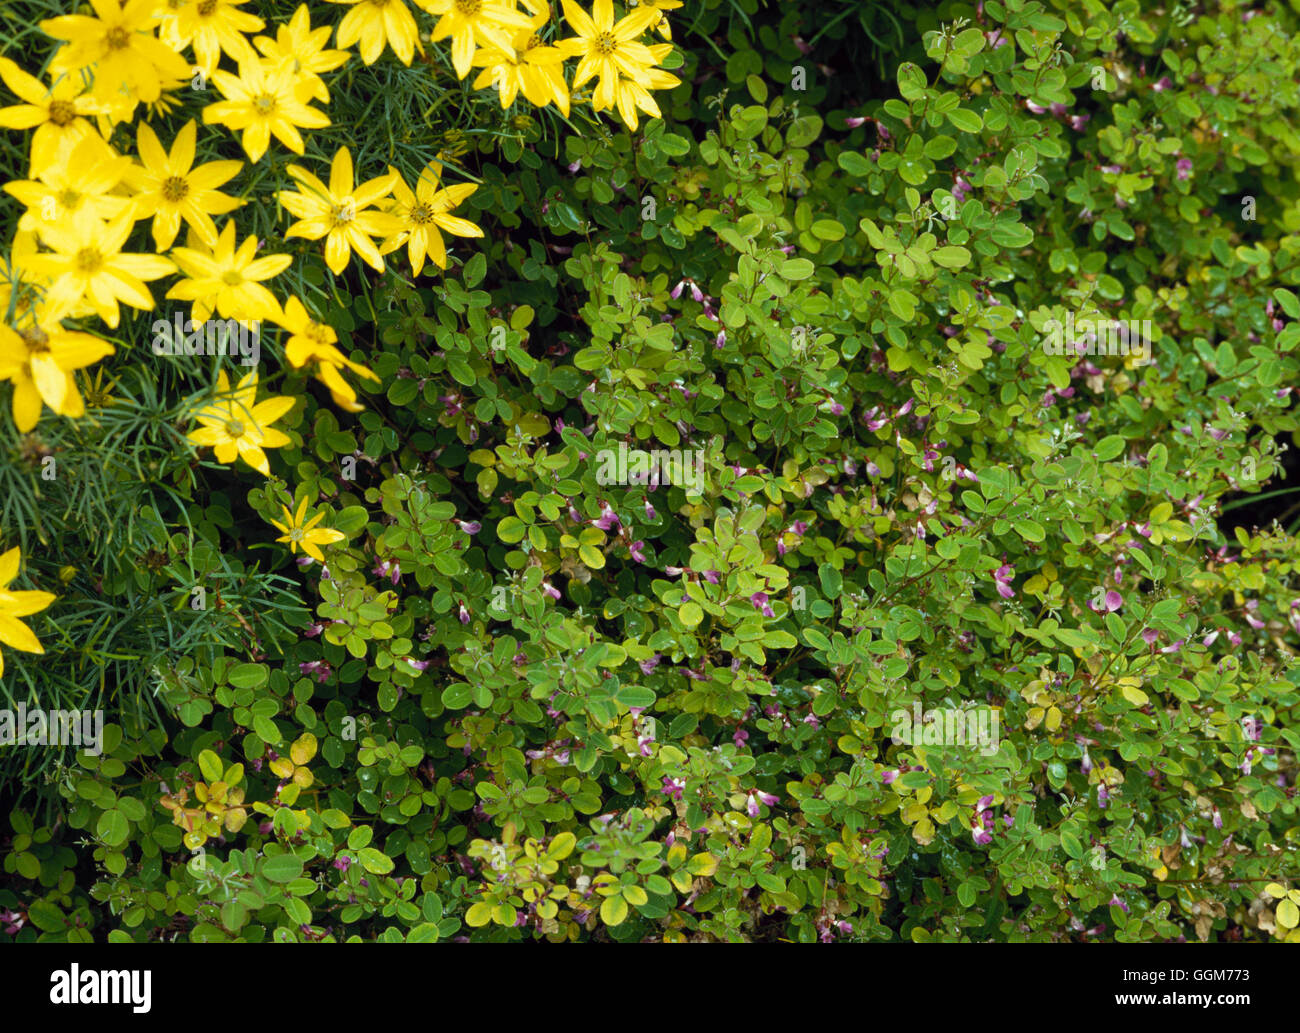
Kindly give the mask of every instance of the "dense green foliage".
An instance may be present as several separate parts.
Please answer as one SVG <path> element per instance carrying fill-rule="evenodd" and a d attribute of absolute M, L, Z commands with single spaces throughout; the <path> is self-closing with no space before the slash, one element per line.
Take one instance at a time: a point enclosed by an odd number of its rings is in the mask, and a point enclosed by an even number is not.
<path fill-rule="evenodd" d="M 6 777 L 26 783 L 6 844 L 0 906 L 27 917 L 14 939 L 547 940 L 1295 940 L 1300 682 L 1296 528 L 1233 528 L 1229 507 L 1277 488 L 1294 430 L 1300 330 L 1299 19 L 1285 4 L 1206 10 L 1125 2 L 943 4 L 922 14 L 883 4 L 873 25 L 846 13 L 816 41 L 827 8 L 733 0 L 673 12 L 682 84 L 636 132 L 595 118 L 513 117 L 444 83 L 464 148 L 455 159 L 480 186 L 461 210 L 487 237 L 458 243 L 448 272 L 330 275 L 313 243 L 278 240 L 284 224 L 258 226 L 350 354 L 383 378 L 358 384 L 365 412 L 343 413 L 302 381 L 269 477 L 194 459 L 181 403 L 210 385 L 215 370 L 149 354 L 147 313 L 123 323 L 109 370 L 116 402 L 22 435 L 6 423 L 0 472 L 6 540 L 30 556 L 23 587 L 62 585 L 60 601 L 31 622 L 47 655 L 6 654 L 6 705 L 103 707 L 104 754 L 0 749 Z M 385 61 L 334 82 L 332 143 L 352 145 L 362 177 L 427 161 L 405 94 L 427 70 Z M 1049 354 L 1049 320 L 1149 320 L 1152 359 Z M 897 710 L 996 712 L 1002 734 L 996 751 L 892 741 Z M 600 464 L 622 446 L 701 455 L 701 483 L 608 483 Z M 347 538 L 299 567 L 269 528 L 296 491 Z M 886 68 L 884 95 L 868 99 L 866 79 L 877 65 Z M 47 483 L 38 472 L 48 453 L 68 472 Z M 353 144 L 347 111 L 371 143 Z"/>

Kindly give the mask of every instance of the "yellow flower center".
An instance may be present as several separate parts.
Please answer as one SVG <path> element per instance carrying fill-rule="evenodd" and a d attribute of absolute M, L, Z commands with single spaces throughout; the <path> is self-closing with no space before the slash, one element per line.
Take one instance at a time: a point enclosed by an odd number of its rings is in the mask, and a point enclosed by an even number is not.
<path fill-rule="evenodd" d="M 27 348 L 30 357 L 48 355 L 50 351 L 48 343 L 48 335 L 38 327 L 33 326 L 20 331 L 21 336 Z"/>
<path fill-rule="evenodd" d="M 197 12 L 199 16 L 204 17 L 212 15 L 217 6 L 218 0 L 202 0 L 197 6 Z"/>
<path fill-rule="evenodd" d="M 73 122 L 77 117 L 75 105 L 69 101 L 60 99 L 52 101 L 49 108 L 49 120 L 57 126 L 62 127 Z"/>
<path fill-rule="evenodd" d="M 183 177 L 170 176 L 163 183 L 161 192 L 165 200 L 172 203 L 176 203 L 184 199 L 190 191 L 187 181 Z"/>
<path fill-rule="evenodd" d="M 256 98 L 253 105 L 257 112 L 264 115 L 269 115 L 275 111 L 277 106 L 277 98 L 271 94 L 263 93 Z"/>
<path fill-rule="evenodd" d="M 473 16 L 479 13 L 481 6 L 481 0 L 455 0 L 455 6 L 462 15 L 469 16 Z"/>
<path fill-rule="evenodd" d="M 106 45 L 109 50 L 118 50 L 126 48 L 130 45 L 131 39 L 131 35 L 129 31 L 123 27 L 119 26 L 115 26 L 106 33 L 105 41 Z"/>
<path fill-rule="evenodd" d="M 298 527 L 291 527 L 287 536 L 291 542 L 300 543 L 304 537 L 304 532 L 302 528 Z"/>
<path fill-rule="evenodd" d="M 246 429 L 244 423 L 239 420 L 229 420 L 225 425 L 225 430 L 228 436 L 232 438 L 238 438 L 244 435 Z"/>
<path fill-rule="evenodd" d="M 598 54 L 607 55 L 614 53 L 617 50 L 618 42 L 611 32 L 601 32 L 595 37 L 594 44 L 594 48 Z"/>
<path fill-rule="evenodd" d="M 356 211 L 354 199 L 348 197 L 340 204 L 334 206 L 331 214 L 336 225 L 344 226 L 351 222 L 356 216 Z"/>
<path fill-rule="evenodd" d="M 60 206 L 69 211 L 74 210 L 78 207 L 82 196 L 76 191 L 70 188 L 65 188 L 56 195 Z"/>
<path fill-rule="evenodd" d="M 522 50 L 527 51 L 542 45 L 542 41 L 539 35 L 534 32 L 528 39 Z"/>
<path fill-rule="evenodd" d="M 240 271 L 231 269 L 222 274 L 222 282 L 230 286 L 237 286 L 243 283 L 244 279 Z"/>
<path fill-rule="evenodd" d="M 78 251 L 75 261 L 79 270 L 85 274 L 92 274 L 99 270 L 103 263 L 103 257 L 97 248 L 87 247 Z"/>
<path fill-rule="evenodd" d="M 413 206 L 409 213 L 409 217 L 410 221 L 418 225 L 425 225 L 431 222 L 434 214 L 433 209 L 428 205 L 424 203 L 420 203 Z"/>
<path fill-rule="evenodd" d="M 332 344 L 334 339 L 333 332 L 331 328 L 323 324 L 312 322 L 307 325 L 303 334 L 313 341 L 319 344 Z"/>

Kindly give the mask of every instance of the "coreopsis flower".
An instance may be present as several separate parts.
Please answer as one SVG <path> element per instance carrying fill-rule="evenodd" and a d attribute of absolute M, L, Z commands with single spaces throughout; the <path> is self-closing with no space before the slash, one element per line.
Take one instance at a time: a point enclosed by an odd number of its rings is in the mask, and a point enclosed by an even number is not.
<path fill-rule="evenodd" d="M 259 31 L 265 27 L 265 22 L 254 14 L 237 9 L 248 0 L 196 0 L 163 16 L 160 28 L 160 38 L 176 52 L 192 45 L 196 60 L 195 66 L 209 76 L 217 67 L 223 52 L 237 62 L 253 60 L 255 56 L 244 33 Z"/>
<path fill-rule="evenodd" d="M 37 179 L 13 181 L 4 186 L 4 190 L 21 202 L 27 209 L 18 222 L 18 229 L 36 231 L 39 236 L 44 229 L 53 225 L 67 226 L 73 221 L 89 223 L 84 229 L 93 237 L 101 223 L 133 210 L 130 198 L 110 193 L 122 180 L 131 165 L 130 157 L 120 156 L 96 134 L 91 133 L 78 139 L 67 139 L 63 149 L 55 153 L 40 172 Z"/>
<path fill-rule="evenodd" d="M 290 333 L 286 346 L 286 359 L 297 369 L 314 363 L 316 368 L 315 376 L 328 388 L 335 403 L 347 411 L 360 412 L 364 407 L 357 403 L 355 390 L 342 378 L 341 370 L 347 369 L 365 378 L 376 381 L 380 379 L 373 371 L 347 358 L 337 346 L 337 335 L 333 328 L 313 320 L 298 297 L 291 297 L 275 321 Z"/>
<path fill-rule="evenodd" d="M 330 125 L 329 117 L 299 99 L 298 81 L 290 67 L 273 61 L 248 60 L 239 64 L 239 77 L 218 69 L 212 74 L 212 82 L 226 99 L 207 105 L 203 110 L 204 123 L 219 123 L 234 132 L 242 132 L 242 146 L 252 162 L 258 162 L 265 153 L 272 133 L 288 149 L 299 155 L 304 154 L 304 144 L 298 128 L 318 129 Z"/>
<path fill-rule="evenodd" d="M 29 273 L 51 279 L 44 298 L 47 319 L 56 321 L 74 310 L 92 310 L 112 329 L 119 325 L 119 301 L 141 310 L 153 310 L 155 301 L 145 283 L 176 271 L 173 262 L 162 256 L 121 252 L 133 224 L 129 209 L 108 223 L 100 225 L 86 220 L 75 220 L 69 224 L 53 223 L 41 226 L 40 237 L 52 251 L 29 256 L 26 263 Z"/>
<path fill-rule="evenodd" d="M 349 61 L 350 54 L 343 50 L 325 49 L 331 33 L 329 25 L 311 29 L 307 4 L 301 4 L 288 23 L 279 25 L 274 39 L 264 36 L 255 37 L 253 43 L 265 58 L 274 63 L 286 63 L 293 74 L 300 76 L 303 81 L 311 84 L 310 95 L 326 104 L 330 100 L 328 88 L 320 77 L 322 73 L 334 70 Z"/>
<path fill-rule="evenodd" d="M 396 170 L 390 167 L 390 173 L 396 178 L 391 189 L 397 202 L 389 207 L 388 212 L 402 227 L 382 243 L 380 254 L 387 255 L 405 244 L 414 275 L 419 275 L 427 257 L 442 270 L 447 267 L 447 257 L 441 231 L 464 237 L 483 237 L 483 230 L 473 223 L 450 213 L 478 189 L 475 184 L 459 184 L 444 188 L 439 185 L 440 165 L 432 161 L 421 173 L 413 192 Z"/>
<path fill-rule="evenodd" d="M 574 75 L 573 88 L 577 89 L 594 77 L 599 76 L 599 83 L 592 99 L 596 111 L 621 105 L 621 86 L 626 76 L 644 83 L 647 71 L 658 62 L 648 46 L 636 41 L 644 31 L 663 16 L 651 6 L 638 7 L 615 23 L 612 0 L 594 0 L 590 17 L 572 0 L 562 0 L 565 18 L 577 35 L 560 41 L 556 46 L 567 55 L 581 58 Z"/>
<path fill-rule="evenodd" d="M 137 101 L 152 103 L 159 98 L 164 80 L 189 78 L 190 66 L 184 58 L 156 37 L 154 30 L 160 22 L 155 0 L 90 0 L 95 16 L 73 14 L 42 20 L 39 26 L 46 34 L 67 44 L 56 53 L 50 67 L 52 77 L 94 67 L 93 97 L 113 107 L 120 113 L 123 93 L 130 98 L 127 107 L 132 108 Z"/>
<path fill-rule="evenodd" d="M 20 432 L 27 433 L 36 426 L 44 403 L 55 413 L 75 418 L 84 414 L 84 402 L 75 382 L 73 371 L 89 366 L 115 351 L 112 345 L 89 334 L 65 330 L 55 322 L 46 330 L 35 324 L 19 332 L 0 322 L 0 379 L 13 382 L 12 408 L 15 424 Z"/>
<path fill-rule="evenodd" d="M 0 555 L 0 644 L 25 652 L 44 654 L 44 649 L 36 636 L 19 618 L 30 616 L 47 608 L 57 597 L 51 593 L 39 591 L 12 591 L 9 586 L 18 575 L 21 557 L 19 548 L 15 547 Z M 3 653 L 0 651 L 0 677 L 4 672 Z"/>
<path fill-rule="evenodd" d="M 628 0 L 627 6 L 632 9 L 639 7 L 652 8 L 658 12 L 658 21 L 651 22 L 651 26 L 666 40 L 671 40 L 671 31 L 668 18 L 664 12 L 681 8 L 684 4 L 679 0 Z"/>
<path fill-rule="evenodd" d="M 245 203 L 216 189 L 234 176 L 243 166 L 242 162 L 231 160 L 209 162 L 194 168 L 196 125 L 192 119 L 177 134 L 168 154 L 152 129 L 142 121 L 138 128 L 137 145 L 141 164 L 128 168 L 125 175 L 128 185 L 137 192 L 133 198 L 137 219 L 152 218 L 152 234 L 156 250 L 162 252 L 172 247 L 183 219 L 209 248 L 217 243 L 218 234 L 212 215 L 227 214 Z"/>
<path fill-rule="evenodd" d="M 452 61 L 458 78 L 463 79 L 469 75 L 477 46 L 491 46 L 511 57 L 515 55 L 512 43 L 512 34 L 517 30 L 532 31 L 532 22 L 528 16 L 516 10 L 513 3 L 500 0 L 416 0 L 417 4 L 427 12 L 440 16 L 430 35 L 432 42 L 451 37 Z"/>
<path fill-rule="evenodd" d="M 353 165 L 350 153 L 346 147 L 339 149 L 332 162 L 328 189 L 314 174 L 297 165 L 290 165 L 287 171 L 303 187 L 299 192 L 279 191 L 280 204 L 300 219 L 285 232 L 285 238 L 296 236 L 314 240 L 325 238 L 325 258 L 327 266 L 337 275 L 346 267 L 354 248 L 362 259 L 378 271 L 385 270 L 381 254 L 372 238 L 395 234 L 402 228 L 398 219 L 379 210 L 365 211 L 392 192 L 400 177 L 395 170 L 354 187 Z"/>
<path fill-rule="evenodd" d="M 319 547 L 344 540 L 345 535 L 336 529 L 316 527 L 326 514 L 320 513 L 306 521 L 308 500 L 305 496 L 299 504 L 296 511 L 292 513 L 287 506 L 282 505 L 284 524 L 274 520 L 270 521 L 283 535 L 276 541 L 288 544 L 292 555 L 299 547 L 307 555 L 323 563 L 325 558 Z"/>
<path fill-rule="evenodd" d="M 292 409 L 296 399 L 277 395 L 256 403 L 258 375 L 255 370 L 244 376 L 232 393 L 226 373 L 223 369 L 219 374 L 215 399 L 193 413 L 201 426 L 187 436 L 188 440 L 201 447 L 214 447 L 217 461 L 230 465 L 241 456 L 247 464 L 265 476 L 270 476 L 269 461 L 263 449 L 291 444 L 291 439 L 281 431 L 270 426 Z"/>
<path fill-rule="evenodd" d="M 416 49 L 423 57 L 424 53 L 414 16 L 406 5 L 406 0 L 330 0 L 331 3 L 355 5 L 344 17 L 338 26 L 336 40 L 338 47 L 349 48 L 359 40 L 362 60 L 368 66 L 378 59 L 386 43 L 403 64 L 409 66 Z"/>
<path fill-rule="evenodd" d="M 179 281 L 167 293 L 166 298 L 193 302 L 192 317 L 196 323 L 205 322 L 215 310 L 221 317 L 245 320 L 276 319 L 281 310 L 275 296 L 260 283 L 283 272 L 292 262 L 291 255 L 279 254 L 257 258 L 257 237 L 251 234 L 236 249 L 236 228 L 233 220 L 229 220 L 212 246 L 201 251 L 196 247 L 179 247 L 170 252 L 176 264 L 187 278 Z M 197 238 L 189 242 L 198 245 Z"/>
<path fill-rule="evenodd" d="M 70 146 L 95 129 L 86 116 L 102 114 L 105 109 L 86 90 L 78 76 L 66 76 L 48 87 L 9 59 L 0 57 L 0 80 L 25 103 L 0 108 L 0 127 L 19 130 L 34 129 L 31 145 L 30 174 L 38 178 L 61 146 Z"/>
<path fill-rule="evenodd" d="M 515 30 L 511 38 L 513 54 L 493 45 L 483 46 L 474 56 L 473 65 L 483 69 L 472 85 L 477 90 L 496 85 L 503 110 L 509 108 L 520 92 L 533 106 L 544 107 L 553 102 L 566 118 L 569 113 L 569 94 L 563 71 L 564 53 L 557 48 L 543 43 L 537 32 L 549 19 L 549 7 L 524 0 L 534 11 L 529 27 Z"/>

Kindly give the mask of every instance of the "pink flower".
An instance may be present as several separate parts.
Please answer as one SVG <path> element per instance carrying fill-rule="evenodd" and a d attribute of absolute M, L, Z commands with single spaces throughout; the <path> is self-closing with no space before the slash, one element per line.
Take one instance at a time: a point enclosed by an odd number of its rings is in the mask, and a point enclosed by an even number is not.
<path fill-rule="evenodd" d="M 460 621 L 463 625 L 467 625 L 470 621 L 471 617 L 470 613 L 462 602 L 459 606 L 459 611 L 458 615 Z"/>
<path fill-rule="evenodd" d="M 850 128 L 857 128 L 866 123 L 867 119 L 861 116 L 851 116 L 845 118 L 846 125 Z"/>
<path fill-rule="evenodd" d="M 1193 162 L 1187 158 L 1180 158 L 1176 163 L 1176 171 L 1177 179 L 1181 181 L 1190 178 L 1193 167 Z"/>
<path fill-rule="evenodd" d="M 656 510 L 647 498 L 644 502 L 644 510 L 646 519 L 652 521 L 656 519 Z"/>
<path fill-rule="evenodd" d="M 753 605 L 757 609 L 766 617 L 775 617 L 774 612 L 769 604 L 769 598 L 767 594 L 760 591 L 751 595 L 750 600 Z"/>
<path fill-rule="evenodd" d="M 629 549 L 632 559 L 639 563 L 645 563 L 646 559 L 644 551 L 645 543 L 642 539 L 630 544 Z"/>
<path fill-rule="evenodd" d="M 481 522 L 477 521 L 465 522 L 467 521 L 455 520 L 457 524 L 464 533 L 471 536 L 477 534 L 482 528 Z"/>
<path fill-rule="evenodd" d="M 544 593 L 552 599 L 558 601 L 562 597 L 560 592 L 548 580 L 544 580 L 541 585 Z"/>
<path fill-rule="evenodd" d="M 602 503 L 601 515 L 597 518 L 592 520 L 591 523 L 602 530 L 608 531 L 621 525 L 618 517 L 608 503 Z"/>
<path fill-rule="evenodd" d="M 1015 594 L 1010 583 L 1014 576 L 1014 567 L 1004 563 L 993 574 L 998 594 L 1005 599 L 1014 598 Z"/>

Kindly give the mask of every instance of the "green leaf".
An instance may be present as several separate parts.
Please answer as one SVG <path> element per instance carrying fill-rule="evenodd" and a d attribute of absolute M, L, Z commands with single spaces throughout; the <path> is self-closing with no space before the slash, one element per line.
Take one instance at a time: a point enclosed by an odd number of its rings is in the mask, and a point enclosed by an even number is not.
<path fill-rule="evenodd" d="M 301 876 L 304 868 L 302 860 L 292 853 L 271 856 L 263 859 L 260 870 L 262 875 L 268 880 L 275 883 L 286 884 Z"/>
<path fill-rule="evenodd" d="M 966 109 L 956 108 L 947 112 L 946 116 L 951 124 L 961 132 L 972 134 L 980 132 L 983 127 L 983 122 L 978 114 Z"/>
<path fill-rule="evenodd" d="M 358 859 L 364 868 L 372 874 L 385 875 L 393 871 L 395 866 L 394 861 L 383 852 L 373 847 L 365 847 L 358 852 Z"/>

